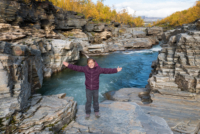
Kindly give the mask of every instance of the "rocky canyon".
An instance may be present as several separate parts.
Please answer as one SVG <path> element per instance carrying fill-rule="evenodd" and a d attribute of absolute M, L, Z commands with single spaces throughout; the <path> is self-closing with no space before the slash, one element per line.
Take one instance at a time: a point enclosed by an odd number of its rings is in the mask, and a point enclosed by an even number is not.
<path fill-rule="evenodd" d="M 71 11 L 67 11 L 55 6 L 50 2 L 36 2 L 32 5 L 29 5 L 20 0 L 1 0 L 0 5 L 0 78 L 0 134 L 9 133 L 19 134 L 60 133 L 66 134 L 75 133 L 131 133 L 136 134 L 164 133 L 168 134 L 175 133 L 198 133 L 199 129 L 199 96 L 200 86 L 199 67 L 200 63 L 199 59 L 200 51 L 198 47 L 200 41 L 198 27 L 199 21 L 191 24 L 184 25 L 180 28 L 164 32 L 161 27 L 134 27 L 116 22 L 105 23 L 101 22 L 97 23 L 79 13 Z M 152 71 L 148 81 L 148 85 L 144 88 L 124 88 L 114 92 L 109 92 L 105 94 L 107 100 L 99 104 L 103 114 L 100 121 L 93 118 L 88 122 L 84 120 L 84 109 L 83 105 L 77 106 L 77 102 L 72 97 L 68 96 L 64 93 L 55 95 L 43 96 L 40 94 L 35 94 L 35 91 L 42 87 L 44 78 L 61 71 L 66 68 L 62 64 L 64 60 L 73 63 L 80 59 L 80 55 L 84 54 L 91 55 L 106 55 L 114 51 L 119 51 L 145 49 L 150 48 L 160 42 L 161 42 L 162 49 L 159 53 L 157 60 L 152 63 Z"/>

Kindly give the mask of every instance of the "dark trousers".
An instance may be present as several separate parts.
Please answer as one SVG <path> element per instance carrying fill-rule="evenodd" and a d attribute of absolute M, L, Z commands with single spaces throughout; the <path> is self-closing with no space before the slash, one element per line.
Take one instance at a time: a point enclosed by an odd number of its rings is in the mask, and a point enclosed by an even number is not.
<path fill-rule="evenodd" d="M 97 90 L 92 90 L 86 89 L 86 99 L 85 110 L 86 114 L 90 114 L 91 112 L 91 105 L 93 99 L 93 104 L 94 112 L 99 112 L 99 106 L 98 97 L 99 89 Z"/>

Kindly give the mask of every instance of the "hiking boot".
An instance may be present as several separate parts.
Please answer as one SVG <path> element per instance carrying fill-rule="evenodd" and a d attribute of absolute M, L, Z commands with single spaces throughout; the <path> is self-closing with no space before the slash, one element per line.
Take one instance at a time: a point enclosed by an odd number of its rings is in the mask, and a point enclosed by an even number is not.
<path fill-rule="evenodd" d="M 85 119 L 88 120 L 90 116 L 90 114 L 86 114 Z"/>
<path fill-rule="evenodd" d="M 95 112 L 95 117 L 97 118 L 101 117 L 100 116 L 99 112 Z"/>

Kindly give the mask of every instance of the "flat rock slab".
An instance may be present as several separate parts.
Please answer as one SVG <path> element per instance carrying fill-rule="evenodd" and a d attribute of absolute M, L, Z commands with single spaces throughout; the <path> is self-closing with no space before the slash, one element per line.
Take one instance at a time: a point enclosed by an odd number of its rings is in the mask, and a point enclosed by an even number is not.
<path fill-rule="evenodd" d="M 172 134 L 171 130 L 164 119 L 157 116 L 151 116 L 147 114 L 146 115 L 137 103 L 133 102 L 123 102 L 107 100 L 101 103 L 100 104 L 100 111 L 101 117 L 98 119 L 95 117 L 93 111 L 92 113 L 89 119 L 90 120 L 85 120 L 85 106 L 83 105 L 79 105 L 78 108 L 77 116 L 76 121 L 81 127 L 79 130 L 80 133 L 85 133 L 84 130 L 88 130 L 85 132 L 92 132 L 92 130 L 95 130 L 102 133 L 111 134 Z M 70 133 L 75 130 L 72 126 L 72 129 L 65 132 Z M 88 129 L 82 129 L 83 131 L 81 131 L 82 127 L 87 125 Z"/>
<path fill-rule="evenodd" d="M 109 100 L 119 101 L 126 102 L 132 101 L 135 102 L 141 102 L 141 98 L 138 96 L 140 92 L 144 92 L 147 90 L 144 88 L 123 88 L 121 89 L 120 89 L 116 91 L 110 91 L 106 93 L 105 92 L 105 97 Z"/>
<path fill-rule="evenodd" d="M 116 101 L 124 102 L 125 101 L 130 102 L 134 102 L 138 104 L 146 114 L 154 116 L 155 115 L 165 119 L 169 126 L 173 131 L 175 134 L 186 133 L 194 134 L 198 132 L 199 131 L 200 123 L 200 95 L 188 92 L 170 90 L 170 89 L 166 90 L 162 89 L 157 90 L 161 93 L 157 93 L 151 94 L 151 99 L 154 101 L 151 103 L 145 103 L 141 102 L 141 98 L 138 95 L 142 93 L 140 92 L 145 92 L 148 90 L 144 88 L 123 88 L 117 91 L 112 91 L 108 92 L 105 94 L 107 98 L 108 99 Z"/>
<path fill-rule="evenodd" d="M 151 95 L 152 100 L 153 98 L 153 103 L 151 103 L 147 105 L 143 105 L 142 103 L 138 103 L 144 111 L 144 112 L 149 114 L 150 115 L 155 115 L 164 118 L 167 122 L 170 128 L 176 133 L 184 133 L 195 134 L 199 131 L 200 121 L 200 104 L 198 99 L 196 95 L 195 99 L 194 97 L 177 96 L 167 95 L 163 95 L 158 93 L 154 93 L 156 94 Z"/>

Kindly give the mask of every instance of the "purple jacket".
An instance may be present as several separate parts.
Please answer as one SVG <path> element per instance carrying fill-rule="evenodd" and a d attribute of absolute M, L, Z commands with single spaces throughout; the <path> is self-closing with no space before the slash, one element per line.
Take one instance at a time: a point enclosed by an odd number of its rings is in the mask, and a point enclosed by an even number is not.
<path fill-rule="evenodd" d="M 86 78 L 85 84 L 87 89 L 94 90 L 98 90 L 99 88 L 99 77 L 101 73 L 106 74 L 110 74 L 119 72 L 117 70 L 117 68 L 101 68 L 95 61 L 95 67 L 93 68 L 89 68 L 88 64 L 87 66 L 79 66 L 71 64 L 68 65 L 68 68 L 76 71 L 83 72 L 85 73 L 85 80 Z"/>

